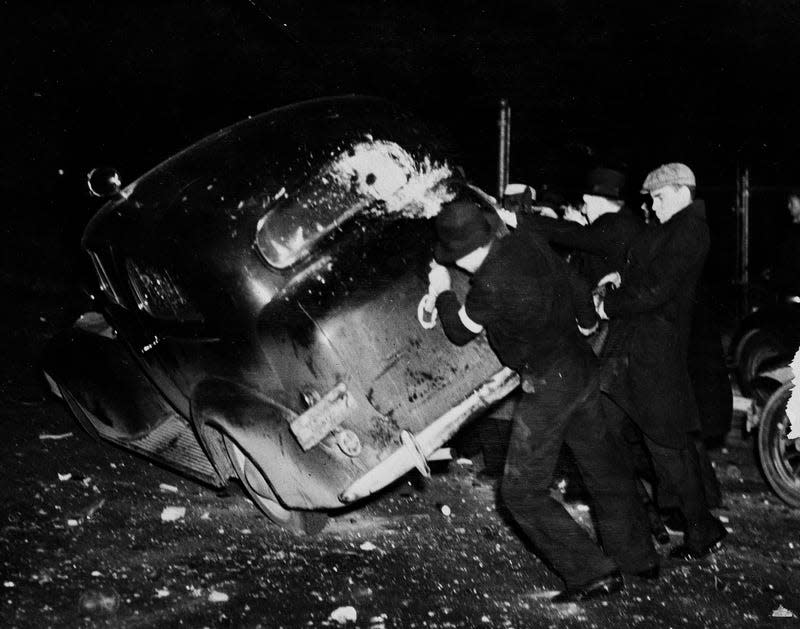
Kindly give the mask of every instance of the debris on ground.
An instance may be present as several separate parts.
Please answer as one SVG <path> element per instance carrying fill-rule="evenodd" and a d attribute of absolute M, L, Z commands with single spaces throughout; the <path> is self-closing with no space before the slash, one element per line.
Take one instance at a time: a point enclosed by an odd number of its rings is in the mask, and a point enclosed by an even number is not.
<path fill-rule="evenodd" d="M 162 491 L 172 493 L 177 493 L 178 491 L 178 487 L 165 483 L 160 483 L 158 488 Z"/>
<path fill-rule="evenodd" d="M 360 545 L 360 549 L 366 551 L 371 551 L 376 550 L 377 547 L 371 542 L 367 541 L 368 542 L 365 542 Z"/>
<path fill-rule="evenodd" d="M 225 593 L 212 589 L 208 597 L 208 601 L 214 603 L 227 602 L 229 599 L 229 595 Z"/>
<path fill-rule="evenodd" d="M 774 618 L 795 618 L 796 616 L 792 611 L 788 609 L 781 605 L 780 605 L 772 612 L 771 616 Z"/>
<path fill-rule="evenodd" d="M 167 522 L 172 521 L 176 521 L 183 518 L 186 512 L 186 508 L 184 507 L 169 506 L 164 508 L 161 514 L 161 520 Z"/>
<path fill-rule="evenodd" d="M 73 474 L 69 473 L 64 474 L 58 473 L 57 474 L 59 481 L 63 482 L 71 480 L 72 476 L 72 475 Z"/>
<path fill-rule="evenodd" d="M 56 434 L 41 433 L 38 438 L 41 440 L 60 440 L 74 436 L 72 432 L 66 432 L 68 433 Z"/>
<path fill-rule="evenodd" d="M 352 606 L 344 606 L 336 609 L 330 614 L 329 619 L 340 624 L 345 624 L 349 622 L 356 622 L 357 618 L 357 614 L 356 609 Z"/>
<path fill-rule="evenodd" d="M 102 508 L 106 501 L 104 498 L 93 503 L 86 509 L 84 517 L 87 519 L 91 519 L 94 514 L 100 509 Z"/>
<path fill-rule="evenodd" d="M 119 606 L 119 596 L 117 592 L 112 589 L 107 591 L 99 590 L 88 590 L 79 598 L 79 605 L 82 611 L 91 615 L 110 615 L 115 613 Z"/>

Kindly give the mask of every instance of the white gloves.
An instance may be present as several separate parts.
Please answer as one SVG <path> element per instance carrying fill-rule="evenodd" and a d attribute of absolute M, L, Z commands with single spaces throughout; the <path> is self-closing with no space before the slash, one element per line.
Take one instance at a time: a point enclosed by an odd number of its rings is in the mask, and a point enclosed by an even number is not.
<path fill-rule="evenodd" d="M 598 281 L 596 289 L 593 292 L 593 298 L 595 309 L 599 317 L 603 320 L 608 320 L 609 318 L 605 311 L 604 304 L 604 299 L 608 284 L 610 284 L 617 288 L 621 285 L 621 276 L 619 272 L 612 272 L 607 274 Z"/>
<path fill-rule="evenodd" d="M 621 284 L 621 277 L 620 273 L 615 271 L 607 274 L 597 282 L 597 288 L 607 285 L 605 284 L 613 284 L 615 288 L 619 288 Z"/>
<path fill-rule="evenodd" d="M 429 286 L 428 293 L 430 295 L 435 299 L 440 294 L 451 289 L 451 277 L 448 269 L 434 261 L 432 261 L 430 267 L 431 269 L 428 275 Z"/>

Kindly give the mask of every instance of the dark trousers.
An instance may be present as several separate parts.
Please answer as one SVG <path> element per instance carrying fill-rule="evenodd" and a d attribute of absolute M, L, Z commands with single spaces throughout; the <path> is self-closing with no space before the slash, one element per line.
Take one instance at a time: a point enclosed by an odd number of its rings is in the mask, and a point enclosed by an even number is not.
<path fill-rule="evenodd" d="M 618 568 L 631 573 L 639 572 L 657 563 L 658 559 L 652 544 L 644 508 L 638 496 L 632 469 L 615 449 L 615 443 L 603 419 L 596 376 L 587 361 L 582 365 L 561 364 L 535 384 L 535 392 L 522 395 L 514 417 L 501 492 L 501 497 L 517 523 L 542 557 L 564 581 L 567 587 L 579 587 Z M 571 449 L 594 508 L 599 540 L 607 554 L 594 542 L 588 534 L 551 495 L 549 490 L 560 450 L 564 442 Z"/>
<path fill-rule="evenodd" d="M 656 495 L 659 506 L 673 506 L 678 508 L 684 516 L 687 526 L 683 542 L 690 548 L 698 551 L 725 534 L 723 526 L 710 512 L 707 505 L 706 494 L 700 470 L 699 452 L 688 435 L 684 446 L 679 448 L 667 447 L 654 441 L 636 426 L 623 409 L 609 398 L 605 397 L 603 403 L 606 418 L 614 434 L 614 438 L 619 445 L 618 450 L 631 460 L 632 467 L 641 468 L 641 462 L 634 463 L 632 459 L 637 456 L 634 441 L 638 439 L 646 448 L 655 475 Z"/>
<path fill-rule="evenodd" d="M 690 440 L 688 447 L 695 452 L 690 452 L 691 460 L 696 463 L 706 503 L 709 509 L 719 508 L 723 506 L 721 487 L 710 459 L 705 445 L 700 435 L 695 435 Z M 658 496 L 658 506 L 663 509 L 675 508 L 680 510 L 680 500 L 679 496 L 669 494 L 662 488 Z"/>

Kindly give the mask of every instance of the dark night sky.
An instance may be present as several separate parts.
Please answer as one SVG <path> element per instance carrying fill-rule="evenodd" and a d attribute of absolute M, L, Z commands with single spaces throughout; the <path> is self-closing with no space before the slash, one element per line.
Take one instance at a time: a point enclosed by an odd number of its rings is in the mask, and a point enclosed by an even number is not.
<path fill-rule="evenodd" d="M 0 179 L 6 200 L 1 271 L 7 276 L 24 265 L 41 274 L 51 272 L 45 250 L 71 260 L 84 221 L 95 206 L 82 190 L 86 170 L 101 163 L 116 166 L 127 182 L 195 139 L 249 115 L 307 97 L 352 92 L 381 95 L 417 111 L 456 140 L 473 180 L 491 189 L 495 179 L 497 102 L 506 96 L 513 110 L 512 179 L 538 184 L 547 180 L 575 186 L 590 162 L 627 165 L 634 181 L 660 162 L 678 160 L 692 164 L 702 184 L 733 187 L 737 164 L 751 166 L 756 184 L 800 185 L 800 166 L 795 145 L 800 125 L 797 121 L 800 3 L 785 0 L 663 3 L 560 0 L 506 2 L 391 0 L 319 2 L 256 0 L 259 10 L 246 0 L 138 2 L 40 1 L 16 6 L 4 1 L 2 44 L 7 61 L 2 84 L 4 165 Z M 772 198 L 762 212 L 762 240 L 782 219 L 783 206 Z"/>

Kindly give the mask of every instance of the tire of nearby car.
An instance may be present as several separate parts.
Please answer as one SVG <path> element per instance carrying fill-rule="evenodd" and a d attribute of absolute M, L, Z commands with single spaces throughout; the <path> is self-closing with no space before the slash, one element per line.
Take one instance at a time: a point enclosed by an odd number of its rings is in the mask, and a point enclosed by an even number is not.
<path fill-rule="evenodd" d="M 781 352 L 781 343 L 773 334 L 760 329 L 756 329 L 747 333 L 739 342 L 735 355 L 737 360 L 736 373 L 740 390 L 744 396 L 751 396 L 753 392 L 752 382 L 758 374 L 759 369 L 767 359 L 777 355 Z"/>
<path fill-rule="evenodd" d="M 227 453 L 236 474 L 248 495 L 257 507 L 274 523 L 299 535 L 314 535 L 320 532 L 328 522 L 327 514 L 316 511 L 289 510 L 281 505 L 267 480 L 252 460 L 234 441 L 225 435 L 224 440 Z"/>
<path fill-rule="evenodd" d="M 759 424 L 758 436 L 756 444 L 758 457 L 762 471 L 769 485 L 782 500 L 793 507 L 800 507 L 800 440 L 790 440 L 786 438 L 789 427 L 789 420 L 786 414 L 786 405 L 791 394 L 791 381 L 782 385 L 768 400 L 762 412 Z"/>

